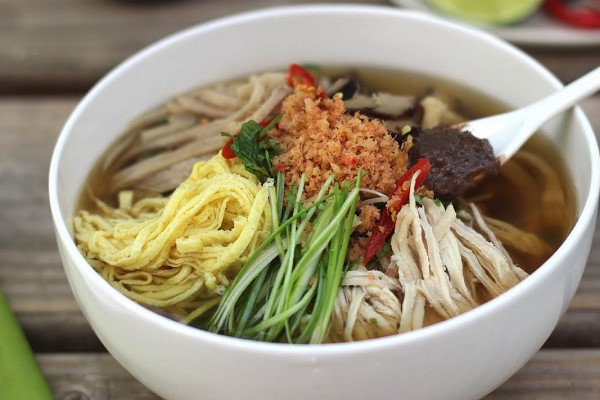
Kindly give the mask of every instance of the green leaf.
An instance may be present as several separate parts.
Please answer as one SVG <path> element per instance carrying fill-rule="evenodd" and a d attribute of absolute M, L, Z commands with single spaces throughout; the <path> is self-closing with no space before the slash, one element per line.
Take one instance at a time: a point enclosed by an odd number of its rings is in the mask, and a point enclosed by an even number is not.
<path fill-rule="evenodd" d="M 281 115 L 277 115 L 264 129 L 255 121 L 251 120 L 243 123 L 239 135 L 232 135 L 226 132 L 221 133 L 222 136 L 226 136 L 231 138 L 233 142 L 230 146 L 231 149 L 242 162 L 246 170 L 257 176 L 260 181 L 264 182 L 269 178 L 275 177 L 272 167 L 272 158 L 277 152 L 277 147 L 276 143 L 267 137 L 268 133 L 281 119 Z"/>

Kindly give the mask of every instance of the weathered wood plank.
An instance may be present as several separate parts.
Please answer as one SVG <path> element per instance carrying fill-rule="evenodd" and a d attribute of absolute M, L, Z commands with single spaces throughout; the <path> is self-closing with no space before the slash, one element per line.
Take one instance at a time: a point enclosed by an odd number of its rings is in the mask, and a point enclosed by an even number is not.
<path fill-rule="evenodd" d="M 489 400 L 522 399 L 559 400 L 565 399 L 590 400 L 600 398 L 600 350 L 542 350 L 522 369 L 494 392 L 485 398 Z"/>
<path fill-rule="evenodd" d="M 235 0 L 206 2 L 202 1 L 152 1 L 34 0 L 1 0 L 0 5 L 0 93 L 75 93 L 89 87 L 113 66 L 136 51 L 169 34 L 199 23 L 234 13 L 265 7 L 298 3 L 294 0 Z M 386 4 L 386 0 L 370 0 L 371 4 Z M 320 0 L 309 0 L 302 3 L 316 3 Z M 363 2 L 358 0 L 344 2 Z M 343 2 L 334 0 L 329 3 Z"/>
<path fill-rule="evenodd" d="M 78 93 L 88 88 L 112 67 L 136 51 L 167 35 L 195 24 L 234 13 L 270 6 L 299 3 L 294 0 L 235 0 L 206 2 L 202 1 L 114 1 L 74 0 L 1 0 L 0 5 L 0 94 L 23 93 Z M 587 48 L 578 50 L 562 51 L 538 49 L 525 49 L 547 66 L 561 79 L 566 82 L 600 64 L 600 48 Z M 351 2 L 390 5 L 386 0 L 336 0 L 328 2 Z M 317 3 L 321 0 L 306 0 L 302 3 Z"/>
<path fill-rule="evenodd" d="M 559 322 L 553 332 L 544 345 L 545 348 L 583 348 L 600 347 L 600 313 L 596 310 L 579 310 L 570 308 Z"/>
<path fill-rule="evenodd" d="M 159 400 L 159 398 L 136 380 L 125 370 L 108 353 L 96 353 L 94 354 L 50 354 L 38 355 L 37 359 L 54 393 L 57 400 Z"/>
<path fill-rule="evenodd" d="M 3 100 L 0 104 L 0 179 L 2 187 L 0 194 L 0 227 L 0 252 L 1 256 L 0 283 L 17 312 L 40 311 L 78 311 L 71 295 L 65 289 L 66 278 L 61 268 L 48 205 L 47 174 L 52 148 L 62 125 L 74 105 L 73 99 L 54 98 L 35 100 Z"/>
<path fill-rule="evenodd" d="M 102 351 L 103 347 L 82 315 L 71 293 L 59 258 L 47 200 L 47 174 L 52 148 L 62 126 L 77 101 L 73 98 L 54 98 L 48 99 L 1 99 L 0 104 L 0 225 L 0 287 L 6 294 L 31 344 L 36 351 Z"/>
<path fill-rule="evenodd" d="M 542 350 L 523 368 L 486 398 L 486 400 L 524 400 L 537 399 L 552 400 L 567 399 L 590 400 L 600 398 L 600 350 Z M 159 398 L 134 379 L 109 354 L 38 354 L 38 360 L 58 400 L 90 399 L 99 400 L 126 400 L 137 399 L 154 400 Z"/>
<path fill-rule="evenodd" d="M 0 284 L 14 308 L 19 312 L 78 311 L 68 290 L 58 254 L 47 199 L 47 172 L 53 146 L 62 125 L 75 103 L 73 99 L 41 99 L 1 100 L 0 105 L 0 227 L 0 251 L 2 262 L 0 270 Z"/>
<path fill-rule="evenodd" d="M 17 312 L 17 319 L 21 326 L 32 349 L 38 353 L 63 352 L 105 352 L 105 348 L 79 310 L 72 312 L 53 312 L 21 313 Z"/>

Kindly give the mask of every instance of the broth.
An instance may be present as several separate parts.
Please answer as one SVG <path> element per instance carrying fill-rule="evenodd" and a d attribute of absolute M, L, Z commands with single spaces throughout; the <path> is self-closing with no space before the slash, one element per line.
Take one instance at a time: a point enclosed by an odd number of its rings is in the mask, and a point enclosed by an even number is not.
<path fill-rule="evenodd" d="M 488 224 L 495 224 L 496 229 L 502 231 L 502 223 L 508 223 L 517 228 L 504 238 L 498 237 L 516 264 L 528 273 L 535 271 L 560 245 L 572 229 L 576 214 L 574 191 L 570 185 L 564 162 L 550 141 L 538 133 L 510 160 L 503 165 L 498 177 L 488 179 L 460 199 L 451 200 L 459 207 L 466 201 L 475 203 L 485 217 Z M 433 94 L 449 105 L 451 109 L 467 119 L 473 119 L 506 111 L 507 107 L 494 100 L 472 90 L 450 82 L 413 73 L 367 68 L 355 69 L 331 67 L 315 69 L 316 78 L 327 76 L 354 76 L 363 86 L 375 91 L 384 91 L 400 95 L 423 96 Z M 112 176 L 118 170 L 112 167 L 105 168 L 106 155 L 95 166 L 80 197 L 78 211 L 86 210 L 92 213 L 101 213 L 102 209 L 97 206 L 96 198 L 117 209 L 119 203 L 114 191 L 108 186 Z M 533 234 L 547 244 L 540 251 L 530 252 L 524 247 Z M 149 308 L 176 319 L 182 318 L 185 314 L 172 307 L 167 310 L 150 304 Z M 428 312 L 425 318 L 426 325 L 446 318 L 435 312 Z M 191 301 L 213 301 L 216 291 L 208 295 L 205 291 Z M 481 286 L 473 290 L 482 302 L 489 300 Z M 127 139 L 120 138 L 110 149 L 120 147 Z M 172 278 L 169 274 L 158 277 L 159 282 L 167 281 Z M 147 193 L 137 191 L 136 198 L 143 198 Z"/>

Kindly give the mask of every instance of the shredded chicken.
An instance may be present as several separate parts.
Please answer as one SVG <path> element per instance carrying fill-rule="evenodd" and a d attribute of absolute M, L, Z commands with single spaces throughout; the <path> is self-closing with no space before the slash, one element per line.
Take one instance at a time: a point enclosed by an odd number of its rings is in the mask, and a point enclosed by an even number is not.
<path fill-rule="evenodd" d="M 420 103 L 424 111 L 423 118 L 421 124 L 421 128 L 426 129 L 432 128 L 440 125 L 451 126 L 465 121 L 464 119 L 452 111 L 444 101 L 437 97 L 431 96 L 426 96 Z"/>
<path fill-rule="evenodd" d="M 551 246 L 545 242 L 536 235 L 518 228 L 510 224 L 491 217 L 481 216 L 486 227 L 493 232 L 494 236 L 505 247 L 510 249 L 517 259 L 522 259 L 527 261 L 523 265 L 529 265 L 549 258 L 553 251 Z M 469 224 L 473 225 L 473 215 L 466 212 L 462 212 L 458 214 L 462 220 Z M 472 204 L 473 210 L 477 210 Z"/>
<path fill-rule="evenodd" d="M 452 205 L 446 207 L 428 198 L 422 198 L 422 207 L 416 207 L 414 182 L 413 178 L 409 203 L 401 208 L 397 215 L 395 231 L 391 239 L 392 255 L 390 264 L 385 274 L 377 271 L 363 271 L 353 272 L 368 277 L 361 280 L 347 277 L 339 290 L 333 322 L 334 332 L 345 340 L 356 340 L 391 334 L 390 327 L 395 326 L 397 332 L 405 332 L 420 328 L 436 321 L 448 319 L 468 311 L 511 288 L 527 276 L 526 272 L 515 264 L 474 205 L 469 205 L 468 210 L 463 211 L 476 229 L 459 219 Z M 400 288 L 397 307 L 392 306 L 395 302 L 389 298 L 389 293 L 397 292 L 397 284 Z M 385 280 L 378 285 L 372 284 L 371 276 L 386 276 Z M 385 312 L 374 313 L 375 304 L 386 304 Z M 376 318 L 378 322 L 370 325 L 371 318 Z M 380 325 L 380 318 L 386 323 Z"/>
<path fill-rule="evenodd" d="M 345 341 L 362 340 L 396 334 L 400 323 L 401 308 L 396 292 L 400 290 L 399 282 L 379 271 L 369 271 L 362 269 L 347 272 L 337 296 L 333 314 L 332 327 L 334 334 Z"/>
<path fill-rule="evenodd" d="M 390 93 L 379 92 L 371 95 L 361 94 L 355 95 L 352 99 L 345 101 L 347 109 L 352 111 L 361 110 L 367 110 L 374 113 L 391 117 L 399 117 L 413 108 L 415 104 L 415 97 L 390 94 Z"/>
<path fill-rule="evenodd" d="M 252 76 L 247 80 L 215 85 L 194 90 L 174 97 L 161 107 L 145 114 L 132 122 L 123 134 L 122 144 L 111 149 L 103 164 L 104 170 L 116 171 L 110 183 L 111 191 L 116 192 L 126 188 L 143 189 L 149 186 L 152 175 L 160 173 L 160 189 L 172 190 L 180 183 L 182 174 L 186 176 L 190 173 L 192 164 L 188 160 L 203 158 L 216 152 L 224 145 L 226 139 L 221 136 L 222 131 L 233 133 L 238 131 L 242 123 L 248 120 L 262 121 L 272 114 L 291 90 L 286 84 L 286 75 L 282 73 L 268 73 L 256 76 Z"/>

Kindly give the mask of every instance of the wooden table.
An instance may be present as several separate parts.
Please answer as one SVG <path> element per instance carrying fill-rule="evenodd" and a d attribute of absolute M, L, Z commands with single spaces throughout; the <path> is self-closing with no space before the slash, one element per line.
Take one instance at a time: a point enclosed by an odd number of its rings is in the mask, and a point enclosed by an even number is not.
<path fill-rule="evenodd" d="M 0 0 L 0 288 L 5 292 L 58 399 L 126 400 L 158 398 L 129 375 L 105 350 L 81 314 L 69 289 L 57 251 L 47 200 L 47 173 L 53 145 L 65 120 L 85 91 L 114 65 L 142 47 L 168 34 L 197 23 L 236 12 L 281 4 L 292 4 L 294 0 L 199 0 L 195 1 L 91 0 Z M 496 399 L 600 399 L 600 235 L 597 232 L 583 281 L 568 311 L 542 349 L 525 367 L 487 398 Z M 525 49 L 566 82 L 600 64 L 600 47 L 580 49 Z M 582 103 L 596 131 L 600 133 L 600 97 L 596 96 Z M 388 5 L 384 0 L 362 2 Z"/>

